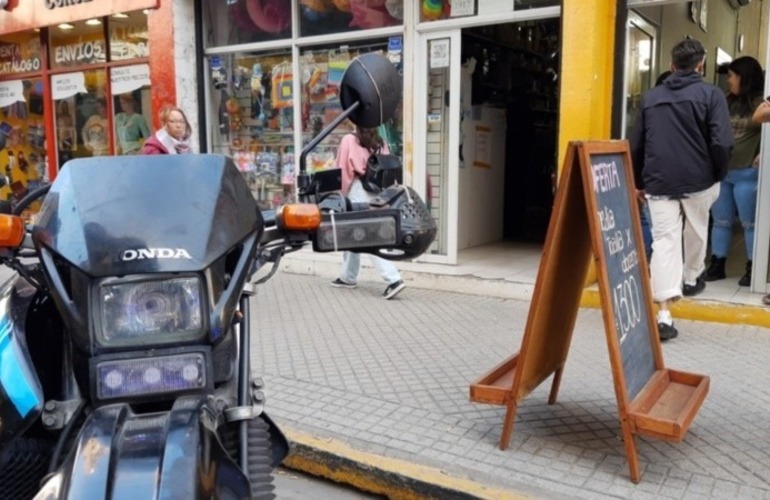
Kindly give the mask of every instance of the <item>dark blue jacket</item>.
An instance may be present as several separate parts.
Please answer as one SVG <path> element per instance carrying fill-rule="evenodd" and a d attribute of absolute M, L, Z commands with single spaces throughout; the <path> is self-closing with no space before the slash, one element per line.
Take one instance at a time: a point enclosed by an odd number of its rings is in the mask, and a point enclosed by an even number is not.
<path fill-rule="evenodd" d="M 645 190 L 647 194 L 676 196 L 704 190 L 723 179 L 727 172 L 729 159 L 733 144 L 733 138 L 727 102 L 723 90 L 704 82 L 700 74 L 693 72 L 675 72 L 662 83 L 644 94 L 630 140 L 631 154 L 637 188 Z"/>

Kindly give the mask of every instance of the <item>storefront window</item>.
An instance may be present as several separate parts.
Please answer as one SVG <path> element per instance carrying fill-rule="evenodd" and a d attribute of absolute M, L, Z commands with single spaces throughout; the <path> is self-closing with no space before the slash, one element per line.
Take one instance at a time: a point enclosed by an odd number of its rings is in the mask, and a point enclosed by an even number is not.
<path fill-rule="evenodd" d="M 50 43 L 50 58 L 51 68 L 62 68 L 93 64 L 106 63 L 106 48 L 103 28 L 99 19 L 90 19 L 92 20 L 67 23 L 52 27 L 49 31 Z"/>
<path fill-rule="evenodd" d="M 294 114 L 293 78 L 290 49 L 283 49 L 271 53 L 249 54 L 232 54 L 210 57 L 208 63 L 212 73 L 211 81 L 213 86 L 210 113 L 213 123 L 212 151 L 231 156 L 239 169 L 244 175 L 261 209 L 268 209 L 293 199 L 295 186 L 295 154 L 293 146 Z"/>
<path fill-rule="evenodd" d="M 139 11 L 122 14 L 115 14 L 109 18 L 110 44 L 110 57 L 111 61 L 118 61 L 130 59 L 149 57 L 149 41 L 147 21 L 147 15 Z"/>
<path fill-rule="evenodd" d="M 51 75 L 51 85 L 55 116 L 54 122 L 57 156 L 57 162 L 60 167 L 69 160 L 73 158 L 91 156 L 100 156 L 110 154 L 109 145 L 109 126 L 106 107 L 106 72 L 103 68 L 86 71 Z"/>
<path fill-rule="evenodd" d="M 358 0 L 298 0 L 300 15 L 300 36 L 320 35 L 350 31 L 379 28 L 403 24 L 403 0 L 387 0 L 374 2 Z"/>
<path fill-rule="evenodd" d="M 43 87 L 41 78 L 1 81 L 0 88 L 0 174 L 4 177 L 5 185 L 0 188 L 0 199 L 18 201 L 30 191 L 38 188 L 46 177 L 46 142 L 43 115 Z"/>
<path fill-rule="evenodd" d="M 207 37 L 205 42 L 207 47 L 214 47 L 273 40 L 291 37 L 291 0 L 269 0 L 263 1 L 243 0 L 225 2 L 209 1 L 202 2 L 204 21 L 207 28 Z"/>

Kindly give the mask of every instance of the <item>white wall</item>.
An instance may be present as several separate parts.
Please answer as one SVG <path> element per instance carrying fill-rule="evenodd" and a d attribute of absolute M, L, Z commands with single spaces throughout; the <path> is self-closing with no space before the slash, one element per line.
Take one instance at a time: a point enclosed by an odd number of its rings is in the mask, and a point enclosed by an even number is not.
<path fill-rule="evenodd" d="M 482 107 L 475 107 L 470 118 L 462 121 L 464 166 L 459 169 L 459 197 L 458 246 L 459 250 L 500 240 L 503 236 L 506 116 L 505 109 Z M 479 136 L 485 134 L 484 129 L 489 129 L 488 153 L 479 150 L 481 145 Z M 478 164 L 489 164 L 489 168 Z"/>

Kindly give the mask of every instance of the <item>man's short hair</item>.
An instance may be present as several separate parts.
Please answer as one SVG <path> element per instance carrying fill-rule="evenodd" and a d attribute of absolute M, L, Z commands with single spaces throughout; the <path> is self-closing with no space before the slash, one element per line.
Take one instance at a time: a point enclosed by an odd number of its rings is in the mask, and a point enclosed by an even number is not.
<path fill-rule="evenodd" d="M 692 39 L 684 39 L 675 45 L 671 50 L 672 64 L 677 70 L 684 71 L 693 71 L 703 60 L 706 52 L 702 44 L 698 40 Z"/>

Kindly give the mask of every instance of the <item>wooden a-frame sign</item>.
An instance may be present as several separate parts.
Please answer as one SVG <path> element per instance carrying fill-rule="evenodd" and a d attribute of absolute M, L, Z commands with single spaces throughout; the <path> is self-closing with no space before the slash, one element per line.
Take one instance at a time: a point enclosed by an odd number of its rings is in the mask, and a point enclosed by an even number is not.
<path fill-rule="evenodd" d="M 635 441 L 636 434 L 677 442 L 682 440 L 708 393 L 709 377 L 665 368 L 652 302 L 647 263 L 642 245 L 641 229 L 627 141 L 570 142 L 567 152 L 520 350 L 484 375 L 470 387 L 470 399 L 475 402 L 507 406 L 499 448 L 506 449 L 511 439 L 518 404 L 553 373 L 553 379 L 548 404 L 555 403 L 572 336 L 591 256 L 595 263 L 606 335 L 623 438 L 632 481 L 637 483 L 641 477 Z"/>

